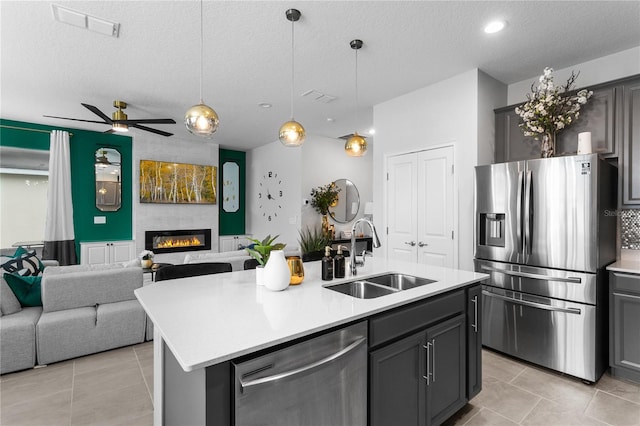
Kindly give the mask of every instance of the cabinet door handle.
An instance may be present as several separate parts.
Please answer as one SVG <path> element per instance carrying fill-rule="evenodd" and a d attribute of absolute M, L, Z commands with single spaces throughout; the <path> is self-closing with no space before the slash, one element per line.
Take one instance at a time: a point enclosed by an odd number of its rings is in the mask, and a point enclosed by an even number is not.
<path fill-rule="evenodd" d="M 429 245 L 427 243 L 423 243 L 421 240 L 418 244 L 419 247 L 424 247 Z"/>
<path fill-rule="evenodd" d="M 435 339 L 432 339 L 432 340 L 431 344 L 433 349 L 431 359 L 432 357 L 432 367 L 431 369 L 432 383 L 435 383 L 436 379 L 435 374 L 436 365 L 435 363 L 436 359 L 435 354 L 436 356 L 435 345 Z"/>
<path fill-rule="evenodd" d="M 412 247 L 416 245 L 415 241 L 411 241 L 409 242 L 404 242 L 404 244 L 412 246 Z"/>
<path fill-rule="evenodd" d="M 474 305 L 474 322 L 472 325 L 472 327 L 477 334 L 478 330 L 478 297 L 476 294 L 471 301 Z"/>
<path fill-rule="evenodd" d="M 426 351 L 426 376 L 422 376 L 426 381 L 427 386 L 431 385 L 430 384 L 430 374 L 431 376 L 430 367 L 430 347 L 431 343 L 427 341 L 427 344 L 422 346 L 424 347 Z"/>

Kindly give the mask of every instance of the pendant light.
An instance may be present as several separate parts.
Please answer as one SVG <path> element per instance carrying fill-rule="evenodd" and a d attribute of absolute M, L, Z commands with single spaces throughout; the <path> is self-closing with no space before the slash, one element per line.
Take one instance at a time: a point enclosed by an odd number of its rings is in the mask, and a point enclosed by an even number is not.
<path fill-rule="evenodd" d="M 291 113 L 291 119 L 282 125 L 279 130 L 279 139 L 284 146 L 291 147 L 296 147 L 301 146 L 304 142 L 306 134 L 304 127 L 299 123 L 294 120 L 293 114 L 294 92 L 294 23 L 300 19 L 301 13 L 298 9 L 290 9 L 286 11 L 286 17 L 291 23 L 292 28 L 291 47 Z"/>
<path fill-rule="evenodd" d="M 358 157 L 365 155 L 367 148 L 367 141 L 355 131 L 353 135 L 349 138 L 345 144 L 345 151 L 349 156 Z M 354 112 L 356 123 L 358 122 L 358 112 L 357 114 L 358 106 L 358 51 L 363 45 L 363 41 L 358 39 L 350 41 L 350 46 L 355 52 L 355 108 Z"/>
<path fill-rule="evenodd" d="M 190 133 L 200 136 L 209 137 L 217 130 L 219 123 L 219 118 L 216 112 L 210 107 L 204 104 L 202 95 L 203 75 L 203 47 L 204 43 L 203 28 L 203 0 L 200 0 L 200 42 L 201 46 L 200 53 L 200 103 L 189 108 L 185 115 L 185 126 Z"/>

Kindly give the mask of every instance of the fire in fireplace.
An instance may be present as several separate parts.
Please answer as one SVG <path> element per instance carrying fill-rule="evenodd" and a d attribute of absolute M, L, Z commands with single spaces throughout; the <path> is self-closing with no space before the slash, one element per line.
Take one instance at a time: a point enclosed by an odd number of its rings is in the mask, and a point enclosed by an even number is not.
<path fill-rule="evenodd" d="M 157 254 L 162 253 L 181 252 L 186 251 L 211 250 L 211 229 L 197 229 L 195 230 L 175 230 L 145 231 L 145 248 L 152 251 Z"/>

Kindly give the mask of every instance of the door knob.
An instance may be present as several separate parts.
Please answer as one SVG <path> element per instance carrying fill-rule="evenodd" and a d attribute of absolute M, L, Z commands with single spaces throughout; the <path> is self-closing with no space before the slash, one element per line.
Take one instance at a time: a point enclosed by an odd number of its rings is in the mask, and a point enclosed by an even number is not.
<path fill-rule="evenodd" d="M 424 247 L 429 245 L 426 243 L 424 243 L 420 241 L 418 244 L 419 247 Z"/>
<path fill-rule="evenodd" d="M 412 242 L 404 242 L 404 244 L 412 246 L 412 247 L 416 245 L 415 241 L 410 241 Z"/>

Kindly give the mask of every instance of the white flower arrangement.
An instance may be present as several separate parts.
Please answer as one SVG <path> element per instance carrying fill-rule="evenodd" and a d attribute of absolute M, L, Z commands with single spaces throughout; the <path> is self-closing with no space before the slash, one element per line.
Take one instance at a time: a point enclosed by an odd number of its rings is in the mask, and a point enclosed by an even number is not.
<path fill-rule="evenodd" d="M 143 250 L 140 254 L 141 261 L 142 260 L 148 260 L 153 259 L 154 255 L 154 254 L 152 251 L 148 250 Z"/>
<path fill-rule="evenodd" d="M 572 87 L 579 74 L 572 73 L 565 86 L 555 86 L 553 80 L 553 69 L 548 67 L 544 69 L 544 73 L 539 79 L 539 84 L 537 88 L 531 87 L 531 93 L 526 95 L 528 100 L 522 107 L 516 107 L 515 111 L 524 122 L 518 125 L 523 129 L 524 136 L 534 136 L 537 140 L 539 135 L 554 134 L 568 126 L 579 117 L 579 111 L 582 107 L 594 93 L 585 89 L 579 91 L 575 94 L 562 96 L 562 94 L 569 91 Z"/>

